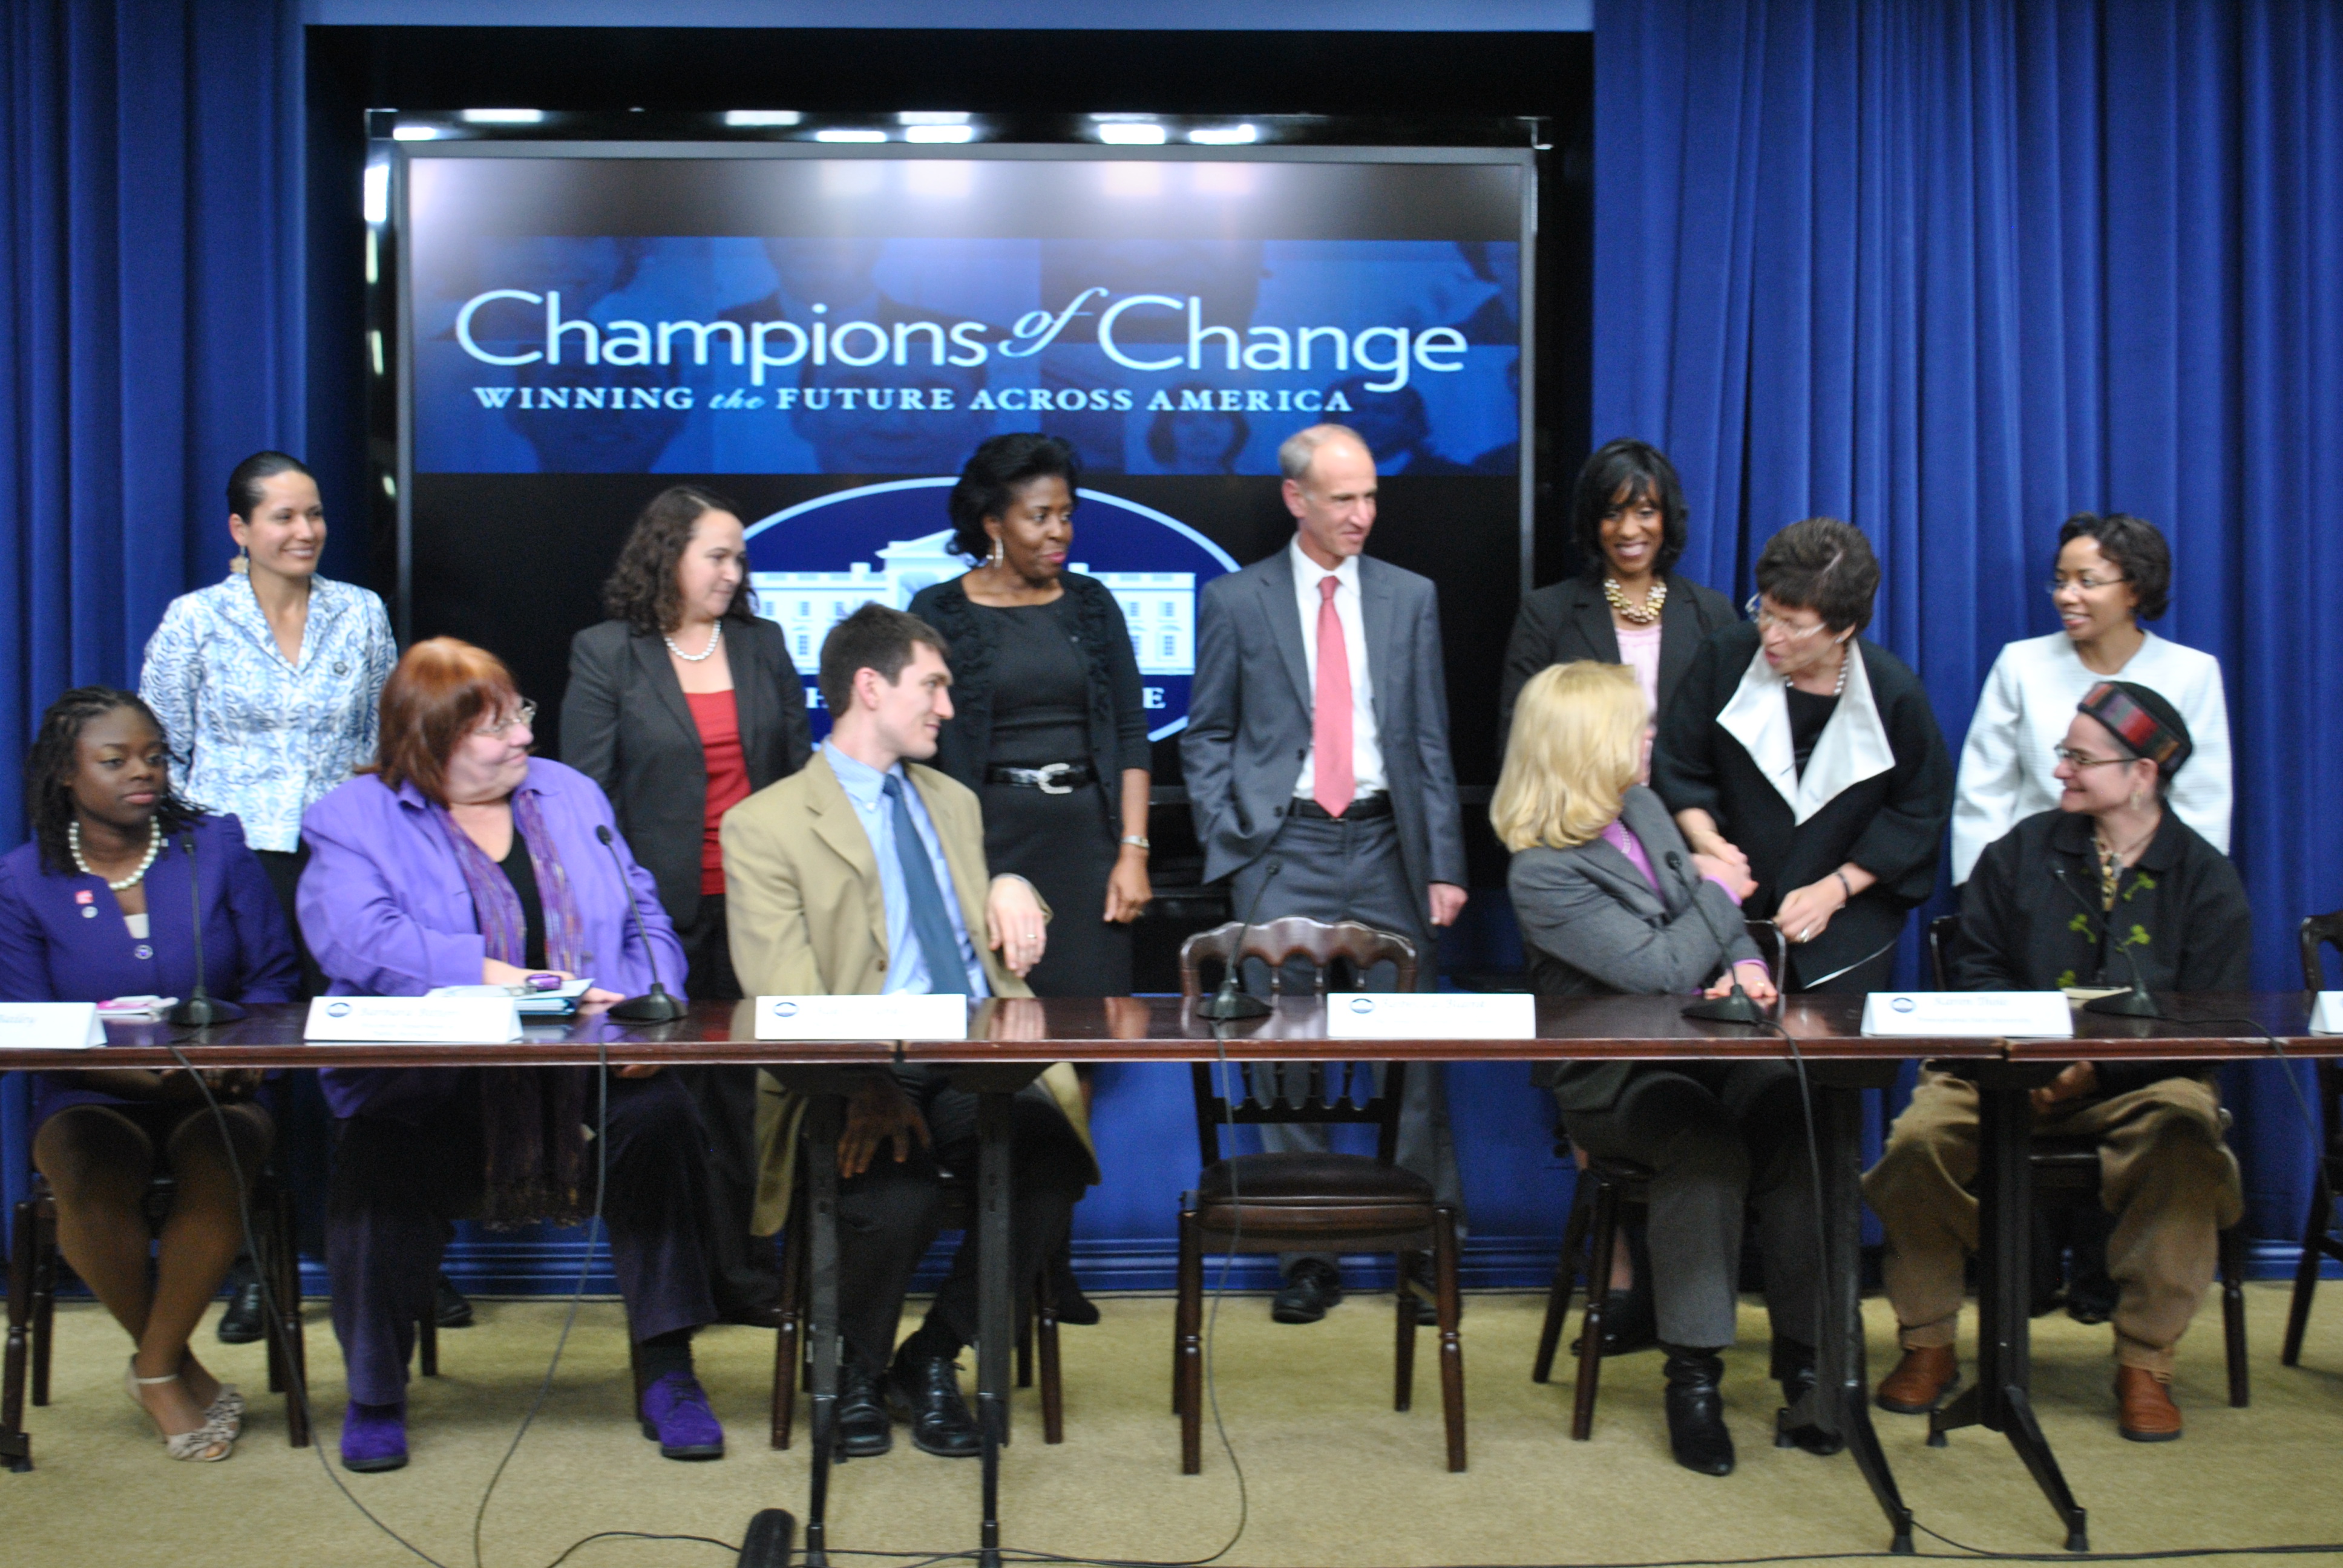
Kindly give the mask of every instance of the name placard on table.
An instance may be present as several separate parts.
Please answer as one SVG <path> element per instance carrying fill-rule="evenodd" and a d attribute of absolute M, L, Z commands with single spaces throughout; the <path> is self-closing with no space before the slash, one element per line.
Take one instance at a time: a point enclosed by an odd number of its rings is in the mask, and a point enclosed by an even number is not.
<path fill-rule="evenodd" d="M 71 1050 L 102 1047 L 107 1042 L 96 1002 L 56 1003 L 0 1003 L 0 1050 Z"/>
<path fill-rule="evenodd" d="M 2309 1029 L 2314 1033 L 2343 1033 L 2343 991 L 2319 991 L 2309 1019 Z"/>
<path fill-rule="evenodd" d="M 2063 1038 L 2074 1035 L 2072 1011 L 2063 992 L 2055 991 L 1876 992 L 1867 994 L 1860 1029 L 1863 1035 L 1882 1037 Z"/>
<path fill-rule="evenodd" d="M 524 1039 L 519 1012 L 509 997 L 319 997 L 311 1001 L 304 1036 L 309 1041 L 334 1043 L 502 1043 Z"/>
<path fill-rule="evenodd" d="M 1425 992 L 1332 993 L 1326 998 L 1328 1038 L 1340 1039 L 1523 1040 L 1535 1038 L 1535 997 L 1525 993 Z"/>
<path fill-rule="evenodd" d="M 780 1040 L 957 1040 L 968 1038 L 969 997 L 956 993 L 825 996 L 759 996 L 754 1010 L 756 1039 Z"/>

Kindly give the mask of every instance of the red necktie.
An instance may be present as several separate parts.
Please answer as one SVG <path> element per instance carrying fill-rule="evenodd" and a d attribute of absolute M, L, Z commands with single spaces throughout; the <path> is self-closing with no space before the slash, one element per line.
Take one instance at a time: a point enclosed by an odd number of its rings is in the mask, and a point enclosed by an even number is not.
<path fill-rule="evenodd" d="M 1319 579 L 1321 604 L 1316 625 L 1317 655 L 1312 727 L 1313 765 L 1313 800 L 1331 815 L 1340 817 L 1353 799 L 1355 787 L 1353 739 L 1353 692 L 1345 637 L 1333 600 L 1340 580 L 1331 574 Z"/>

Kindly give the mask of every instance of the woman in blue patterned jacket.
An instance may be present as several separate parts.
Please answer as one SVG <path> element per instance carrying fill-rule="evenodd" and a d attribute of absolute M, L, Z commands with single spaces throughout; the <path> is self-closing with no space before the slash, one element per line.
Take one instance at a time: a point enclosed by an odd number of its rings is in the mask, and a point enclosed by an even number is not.
<path fill-rule="evenodd" d="M 280 452 L 264 451 L 244 459 L 228 478 L 229 533 L 240 550 L 225 582 L 173 599 L 146 649 L 139 694 L 159 717 L 171 744 L 173 787 L 207 810 L 238 817 L 290 920 L 301 861 L 299 823 L 306 809 L 375 759 L 378 696 L 397 655 L 383 603 L 373 592 L 317 574 L 327 530 L 317 481 L 304 464 Z M 305 990 L 319 990 L 304 948 Z"/>

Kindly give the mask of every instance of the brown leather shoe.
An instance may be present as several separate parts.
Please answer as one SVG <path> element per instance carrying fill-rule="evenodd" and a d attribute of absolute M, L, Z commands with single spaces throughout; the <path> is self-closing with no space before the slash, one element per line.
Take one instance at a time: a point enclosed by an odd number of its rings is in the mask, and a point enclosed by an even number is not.
<path fill-rule="evenodd" d="M 2126 1440 L 2142 1442 L 2170 1442 L 2183 1436 L 2183 1417 L 2168 1392 L 2169 1378 L 2130 1365 L 2118 1365 L 2114 1387 L 2118 1404 L 2118 1431 Z"/>
<path fill-rule="evenodd" d="M 1959 1371 L 1956 1349 L 1952 1346 L 1906 1347 L 1896 1369 L 1877 1386 L 1876 1402 L 1881 1408 L 1896 1413 L 1921 1414 L 1930 1413 L 1958 1383 Z"/>

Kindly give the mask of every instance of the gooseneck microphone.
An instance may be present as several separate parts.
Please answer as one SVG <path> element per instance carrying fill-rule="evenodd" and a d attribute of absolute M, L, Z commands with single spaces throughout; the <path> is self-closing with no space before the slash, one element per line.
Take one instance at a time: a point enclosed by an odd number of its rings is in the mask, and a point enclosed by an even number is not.
<path fill-rule="evenodd" d="M 168 1014 L 169 1022 L 181 1027 L 203 1028 L 244 1018 L 246 1010 L 236 1004 L 211 998 L 206 991 L 206 976 L 202 931 L 203 921 L 194 830 L 183 828 L 180 844 L 186 859 L 189 878 L 195 977 L 191 995 L 173 1008 Z"/>
<path fill-rule="evenodd" d="M 1758 1026 L 1767 1021 L 1762 1006 L 1747 994 L 1735 966 L 1728 961 L 1725 970 L 1732 982 L 1728 995 L 1717 998 L 1703 998 L 1684 1007 L 1681 1016 L 1690 1019 Z M 1730 954 L 1730 940 L 1715 927 L 1713 915 L 1700 900 L 1698 887 L 1694 888 L 1693 902 L 1722 950 Z M 1684 868 L 1681 853 L 1671 849 L 1664 859 L 1671 872 L 1681 876 Z"/>
<path fill-rule="evenodd" d="M 2132 983 L 2129 990 L 2095 999 L 2083 1004 L 2083 1010 L 2097 1014 L 2161 1020 L 2165 1015 L 2145 988 L 2139 967 L 2128 942 L 2116 943 L 2116 950 L 2123 956 L 2131 972 Z M 2082 907 L 2087 916 L 2097 915 L 2101 924 L 2100 942 L 2104 950 L 2108 929 L 2106 911 L 2094 911 L 2087 900 L 2067 881 L 2064 867 L 2053 865 L 2048 868 L 2062 888 Z"/>
<path fill-rule="evenodd" d="M 658 976 L 656 954 L 644 930 L 631 881 L 616 852 L 614 836 L 608 824 L 598 824 L 594 833 L 612 859 L 638 941 L 645 948 L 646 960 L 652 971 L 652 984 L 649 993 L 621 1001 L 609 1009 L 608 1017 L 629 1022 L 662 1023 L 673 1021 L 686 1016 L 687 1005 L 668 992 Z"/>
<path fill-rule="evenodd" d="M 1244 941 L 1255 923 L 1266 890 L 1282 870 L 1282 860 L 1271 860 L 1228 960 L 1222 983 L 1214 995 L 1196 1005 L 1195 1015 L 1213 1021 L 1263 1017 L 1272 1010 L 1269 1003 L 1239 989 Z"/>

